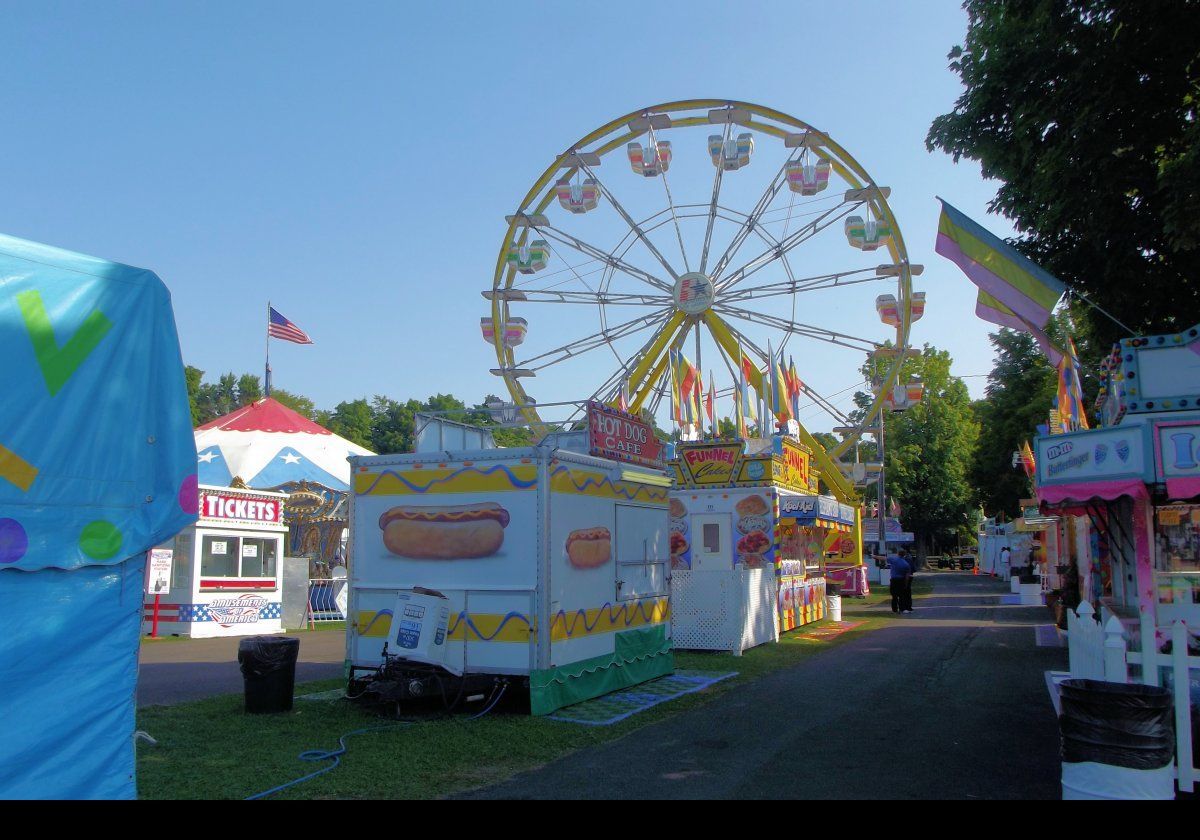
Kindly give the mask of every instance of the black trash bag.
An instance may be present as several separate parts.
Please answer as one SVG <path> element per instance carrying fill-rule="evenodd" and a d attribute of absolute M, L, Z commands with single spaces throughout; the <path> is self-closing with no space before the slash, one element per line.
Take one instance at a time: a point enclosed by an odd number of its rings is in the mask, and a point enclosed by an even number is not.
<path fill-rule="evenodd" d="M 826 582 L 826 596 L 840 596 L 841 590 L 841 584 L 833 582 Z"/>
<path fill-rule="evenodd" d="M 288 711 L 292 708 L 295 679 L 295 667 L 299 650 L 299 639 L 279 636 L 255 636 L 242 639 L 239 644 L 238 659 L 244 682 L 245 710 L 250 713 L 271 713 Z"/>
<path fill-rule="evenodd" d="M 1062 760 L 1067 763 L 1094 762 L 1111 766 L 1142 770 L 1159 769 L 1173 762 L 1175 749 L 1172 696 L 1168 690 L 1156 686 L 1134 685 L 1072 678 L 1061 684 L 1062 711 L 1060 722 L 1062 741 Z"/>

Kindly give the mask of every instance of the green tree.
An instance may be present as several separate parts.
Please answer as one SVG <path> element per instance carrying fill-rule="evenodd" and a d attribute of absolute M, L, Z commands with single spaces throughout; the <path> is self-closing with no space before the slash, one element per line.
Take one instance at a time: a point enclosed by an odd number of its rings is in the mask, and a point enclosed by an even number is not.
<path fill-rule="evenodd" d="M 1002 329 L 989 337 L 997 354 L 994 366 L 989 376 L 985 399 L 975 402 L 974 410 L 981 427 L 980 438 L 971 471 L 971 480 L 988 515 L 1004 514 L 1011 518 L 1019 515 L 1019 499 L 1029 497 L 1031 489 L 1024 470 L 1012 468 L 1012 457 L 1023 441 L 1031 441 L 1038 425 L 1047 423 L 1049 411 L 1057 389 L 1057 372 L 1050 366 L 1031 335 Z"/>
<path fill-rule="evenodd" d="M 243 374 L 238 378 L 237 385 L 237 396 L 239 404 L 244 406 L 262 399 L 263 395 L 261 384 L 258 376 L 250 374 Z"/>
<path fill-rule="evenodd" d="M 319 422 L 335 434 L 369 449 L 373 447 L 373 431 L 375 416 L 372 406 L 365 398 L 352 401 L 339 403 L 332 412 L 324 413 Z"/>
<path fill-rule="evenodd" d="M 192 424 L 194 428 L 205 422 L 201 420 L 202 415 L 200 406 L 198 402 L 204 371 L 189 365 L 185 367 L 185 378 L 189 401 Z"/>
<path fill-rule="evenodd" d="M 947 549 L 973 534 L 977 514 L 975 493 L 968 477 L 981 428 L 974 416 L 968 391 L 962 380 L 950 375 L 951 359 L 950 355 L 927 344 L 920 354 L 904 361 L 900 382 L 916 376 L 924 383 L 924 394 L 920 402 L 901 412 L 885 412 L 884 420 L 886 483 L 886 495 L 900 503 L 902 524 L 916 535 L 918 557 L 922 562 L 929 549 Z M 869 394 L 856 396 L 861 410 L 870 400 Z M 864 376 L 871 381 L 875 372 L 864 367 Z M 868 486 L 867 497 L 875 497 L 874 489 Z"/>
<path fill-rule="evenodd" d="M 1200 82 L 1200 2 L 1193 0 L 1148 3 L 1120 0 L 966 0 L 969 23 L 964 44 L 950 51 L 950 65 L 966 87 L 951 112 L 934 120 L 926 146 L 980 162 L 984 176 L 1002 181 L 990 208 L 1010 218 L 1023 237 L 1015 246 L 1139 332 L 1164 332 L 1192 326 L 1200 309 Z M 1124 334 L 1116 325 L 1089 311 L 1102 350 Z"/>

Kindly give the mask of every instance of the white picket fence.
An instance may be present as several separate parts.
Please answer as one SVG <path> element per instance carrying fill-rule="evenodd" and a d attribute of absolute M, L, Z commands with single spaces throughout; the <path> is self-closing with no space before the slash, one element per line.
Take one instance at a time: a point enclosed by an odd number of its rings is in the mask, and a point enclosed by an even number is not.
<path fill-rule="evenodd" d="M 1091 604 L 1084 601 L 1076 612 L 1068 611 L 1068 642 L 1071 677 L 1122 683 L 1130 683 L 1130 665 L 1140 666 L 1140 684 L 1162 686 L 1162 672 L 1169 671 L 1173 674 L 1174 705 L 1176 738 L 1176 774 L 1181 792 L 1192 792 L 1200 773 L 1195 766 L 1195 745 L 1192 740 L 1191 709 L 1189 670 L 1200 669 L 1200 657 L 1188 655 L 1188 627 L 1178 619 L 1163 634 L 1172 640 L 1171 654 L 1160 653 L 1157 641 L 1159 631 L 1151 617 L 1143 614 L 1140 627 L 1141 649 L 1130 651 L 1122 622 L 1114 615 L 1102 626 Z"/>

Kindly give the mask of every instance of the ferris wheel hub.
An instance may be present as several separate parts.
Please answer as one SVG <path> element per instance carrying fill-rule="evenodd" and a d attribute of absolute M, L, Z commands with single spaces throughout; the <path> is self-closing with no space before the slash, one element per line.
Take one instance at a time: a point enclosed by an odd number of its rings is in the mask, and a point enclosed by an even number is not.
<path fill-rule="evenodd" d="M 688 272 L 680 276 L 676 282 L 673 294 L 674 304 L 677 310 L 689 316 L 699 316 L 711 309 L 715 300 L 715 287 L 710 277 L 700 272 Z"/>

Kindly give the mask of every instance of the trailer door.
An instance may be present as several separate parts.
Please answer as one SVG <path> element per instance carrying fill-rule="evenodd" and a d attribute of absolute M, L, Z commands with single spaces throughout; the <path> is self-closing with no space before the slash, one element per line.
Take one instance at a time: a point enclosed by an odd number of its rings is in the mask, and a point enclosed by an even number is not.
<path fill-rule="evenodd" d="M 616 529 L 616 598 L 623 601 L 661 596 L 667 593 L 667 572 L 669 561 L 668 517 L 664 508 L 627 505 L 616 505 L 615 525 Z"/>

